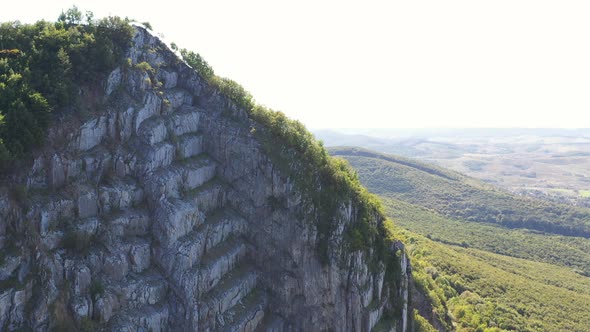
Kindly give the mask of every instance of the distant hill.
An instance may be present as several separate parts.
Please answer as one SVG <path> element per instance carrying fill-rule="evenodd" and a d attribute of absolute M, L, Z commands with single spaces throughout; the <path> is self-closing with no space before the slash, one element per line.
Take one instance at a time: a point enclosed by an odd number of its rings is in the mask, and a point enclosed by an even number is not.
<path fill-rule="evenodd" d="M 581 234 L 587 231 L 587 210 L 525 198 L 511 194 L 460 173 L 406 158 L 358 148 L 340 147 L 328 149 L 331 154 L 347 159 L 367 188 L 381 197 L 387 214 L 397 227 L 396 236 L 405 240 L 412 264 L 412 272 L 415 283 L 413 294 L 416 321 L 424 317 L 441 330 L 472 331 L 587 331 L 590 319 L 590 239 L 578 236 L 565 236 L 537 230 L 549 228 L 556 232 L 563 230 L 576 230 Z M 513 228 L 521 223 L 523 228 Z"/>
<path fill-rule="evenodd" d="M 402 138 L 459 137 L 502 137 L 525 136 L 556 137 L 590 137 L 590 128 L 578 128 L 574 129 L 564 128 L 349 128 L 351 129 L 344 128 L 342 129 L 317 129 L 312 131 L 321 139 L 325 139 L 323 137 L 328 134 L 332 135 L 351 136 L 362 136 L 393 139 Z"/>
<path fill-rule="evenodd" d="M 448 217 L 468 221 L 493 223 L 512 228 L 524 228 L 561 235 L 590 237 L 590 209 L 576 207 L 523 197 L 512 194 L 456 172 L 400 157 L 383 154 L 360 148 L 342 147 L 329 148 L 330 154 L 346 158 L 357 171 L 362 182 L 374 193 L 432 209 Z"/>
<path fill-rule="evenodd" d="M 317 130 L 313 133 L 328 147 L 347 146 L 356 146 L 383 153 L 393 154 L 416 159 L 460 172 L 515 193 L 544 200 L 578 206 L 590 207 L 590 137 L 590 129 L 542 129 L 508 128 L 501 129 L 485 128 L 469 129 L 345 129 Z"/>

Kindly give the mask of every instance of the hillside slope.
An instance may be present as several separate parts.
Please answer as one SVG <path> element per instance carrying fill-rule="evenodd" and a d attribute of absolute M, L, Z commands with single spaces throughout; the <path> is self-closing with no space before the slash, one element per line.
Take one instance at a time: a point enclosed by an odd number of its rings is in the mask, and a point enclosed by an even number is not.
<path fill-rule="evenodd" d="M 4 182 L 0 189 L 0 330 L 26 330 L 200 331 L 309 330 L 369 331 L 376 325 L 386 330 L 407 331 L 410 325 L 407 312 L 409 268 L 403 245 L 393 239 L 379 206 L 345 164 L 331 158 L 302 126 L 271 110 L 249 107 L 242 88 L 232 82 L 188 66 L 173 50 L 143 27 L 137 25 L 123 63 L 105 74 L 96 91 L 81 83 L 79 96 L 92 96 L 96 107 L 82 111 L 73 103 L 70 112 L 50 124 L 43 141 L 15 168 L 2 174 Z"/>
<path fill-rule="evenodd" d="M 369 190 L 379 194 L 383 200 L 387 213 L 398 229 L 398 236 L 405 239 L 412 262 L 412 272 L 418 292 L 414 293 L 413 297 L 421 315 L 449 330 L 455 328 L 459 331 L 491 331 L 506 330 L 529 331 L 585 331 L 590 324 L 589 306 L 590 239 L 584 237 L 564 236 L 523 228 L 514 229 L 495 219 L 486 218 L 486 211 L 502 208 L 514 211 L 512 215 L 529 213 L 550 220 L 552 214 L 544 215 L 544 210 L 536 211 L 535 207 L 548 204 L 515 197 L 457 173 L 395 156 L 354 148 L 330 149 L 331 153 L 347 159 Z M 550 205 L 551 213 L 563 216 L 571 210 L 560 211 L 562 205 Z M 476 210 L 483 201 L 488 204 L 483 211 Z M 432 307 L 418 305 L 422 301 L 428 302 Z"/>
<path fill-rule="evenodd" d="M 590 323 L 590 279 L 560 266 L 500 255 L 472 248 L 450 245 L 430 240 L 418 234 L 407 231 L 400 231 L 400 236 L 404 236 L 413 265 L 413 275 L 417 288 L 432 305 L 434 315 L 451 321 L 446 330 L 466 331 L 548 331 L 555 332 L 568 331 L 585 332 Z M 420 312 L 427 318 L 430 312 Z"/>
<path fill-rule="evenodd" d="M 395 156 L 383 154 L 364 149 L 343 147 L 343 148 L 329 148 L 331 155 L 345 157 L 358 172 L 364 184 L 374 193 L 400 199 L 406 202 L 423 206 L 453 218 L 470 221 L 494 223 L 511 228 L 525 228 L 562 235 L 590 237 L 590 209 L 576 207 L 517 196 L 452 171 Z"/>

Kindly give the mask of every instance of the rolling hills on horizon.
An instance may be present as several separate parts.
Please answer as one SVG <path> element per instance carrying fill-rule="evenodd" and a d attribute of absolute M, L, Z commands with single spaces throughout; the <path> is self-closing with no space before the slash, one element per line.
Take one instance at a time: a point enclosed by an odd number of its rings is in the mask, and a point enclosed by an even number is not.
<path fill-rule="evenodd" d="M 588 210 L 514 195 L 478 180 L 450 170 L 402 157 L 384 154 L 360 148 L 337 147 L 328 149 L 332 155 L 345 158 L 356 171 L 363 185 L 382 199 L 388 217 L 392 219 L 401 238 L 405 238 L 413 265 L 413 273 L 416 286 L 432 306 L 432 312 L 422 309 L 420 315 L 431 318 L 438 317 L 439 327 L 445 329 L 455 328 L 459 331 L 585 331 L 590 322 L 590 242 L 587 235 L 588 225 Z"/>
<path fill-rule="evenodd" d="M 384 153 L 389 153 L 413 158 L 460 172 L 518 194 L 574 205 L 590 207 L 590 133 L 590 129 L 575 129 L 489 128 L 469 128 L 463 129 L 352 129 L 315 130 L 314 134 L 328 146 L 357 146 Z"/>

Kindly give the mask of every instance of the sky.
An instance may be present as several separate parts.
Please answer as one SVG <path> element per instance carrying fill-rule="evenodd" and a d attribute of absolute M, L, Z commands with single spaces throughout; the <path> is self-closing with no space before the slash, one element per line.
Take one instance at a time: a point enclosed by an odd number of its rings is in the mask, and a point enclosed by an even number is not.
<path fill-rule="evenodd" d="M 199 53 L 212 65 L 218 75 L 232 78 L 251 92 L 259 103 L 283 112 L 313 129 L 323 128 L 526 127 L 554 127 L 571 128 L 590 127 L 590 0 L 501 0 L 489 1 L 471 0 L 375 1 L 317 0 L 279 1 L 275 0 L 159 1 L 83 1 L 74 2 L 80 9 L 93 11 L 96 18 L 108 15 L 127 16 L 141 22 L 147 21 L 167 40 Z M 60 12 L 75 4 L 71 0 L 33 1 L 10 1 L 9 10 L 0 10 L 0 21 L 34 22 L 39 19 L 55 20 Z"/>

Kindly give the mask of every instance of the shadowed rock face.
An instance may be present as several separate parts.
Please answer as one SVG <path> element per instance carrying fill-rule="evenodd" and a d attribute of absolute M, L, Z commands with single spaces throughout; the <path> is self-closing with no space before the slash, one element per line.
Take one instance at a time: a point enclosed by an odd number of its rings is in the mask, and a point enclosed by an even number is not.
<path fill-rule="evenodd" d="M 369 269 L 365 253 L 347 253 L 342 248 L 344 226 L 352 221 L 355 206 L 343 201 L 341 210 L 333 216 L 338 226 L 331 238 L 330 263 L 322 266 L 316 253 L 316 219 L 291 181 L 275 168 L 249 130 L 253 124 L 246 114 L 206 82 L 154 36 L 139 26 L 128 54 L 132 67 L 115 69 L 105 82 L 103 107 L 83 121 L 54 124 L 45 147 L 37 153 L 30 167 L 11 174 L 11 183 L 0 192 L 0 244 L 3 248 L 0 269 L 0 329 L 32 328 L 43 332 L 54 327 L 85 326 L 114 331 L 266 331 L 370 331 L 377 323 L 386 329 L 406 331 L 407 260 L 402 256 L 400 289 L 390 289 L 384 281 L 384 266 Z M 144 60 L 156 70 L 150 75 L 132 66 Z M 26 203 L 13 193 L 21 186 L 28 188 Z M 398 319 L 383 319 L 384 312 L 398 307 Z M 285 198 L 281 207 L 268 205 L 270 197 Z"/>

